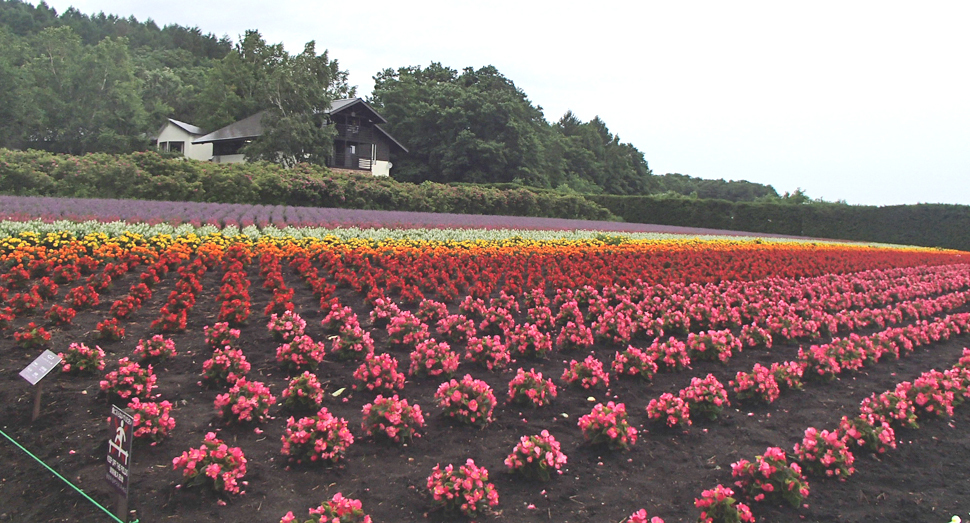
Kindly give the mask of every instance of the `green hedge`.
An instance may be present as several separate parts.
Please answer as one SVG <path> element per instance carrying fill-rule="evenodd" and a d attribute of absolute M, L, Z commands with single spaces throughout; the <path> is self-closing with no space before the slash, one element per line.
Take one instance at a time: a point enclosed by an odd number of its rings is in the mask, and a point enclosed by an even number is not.
<path fill-rule="evenodd" d="M 217 164 L 167 157 L 151 152 L 116 155 L 99 153 L 82 156 L 59 155 L 38 151 L 15 151 L 0 148 L 0 193 L 18 195 L 113 198 L 309 206 L 467 214 L 488 214 L 610 220 L 618 219 L 604 208 L 580 196 L 524 189 L 503 189 L 469 186 L 452 186 L 428 182 L 417 185 L 369 175 L 337 174 L 323 168 L 306 165 L 287 170 L 268 163 L 236 164 Z"/>
<path fill-rule="evenodd" d="M 970 251 L 970 206 L 941 204 L 925 204 L 876 207 L 822 203 L 796 204 L 781 202 L 733 202 L 718 200 L 667 198 L 652 196 L 629 196 L 593 195 L 586 198 L 598 203 L 628 222 L 696 227 L 862 241 L 949 248 Z"/>

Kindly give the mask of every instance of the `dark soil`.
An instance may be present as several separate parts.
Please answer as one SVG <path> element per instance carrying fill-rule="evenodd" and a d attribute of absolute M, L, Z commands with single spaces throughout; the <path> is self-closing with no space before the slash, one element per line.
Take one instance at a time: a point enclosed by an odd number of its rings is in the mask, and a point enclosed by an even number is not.
<path fill-rule="evenodd" d="M 482 430 L 445 421 L 431 398 L 443 378 L 409 380 L 401 396 L 422 406 L 427 422 L 422 437 L 403 447 L 365 440 L 359 427 L 361 407 L 375 395 L 349 391 L 356 364 L 325 361 L 316 371 L 330 392 L 348 387 L 341 397 L 328 396 L 327 409 L 350 422 L 356 438 L 340 466 L 288 466 L 279 442 L 289 413 L 274 408 L 274 420 L 255 427 L 227 426 L 217 415 L 212 404 L 219 391 L 197 385 L 207 350 L 203 344 L 202 327 L 216 322 L 219 269 L 210 271 L 186 332 L 173 335 L 179 356 L 156 366 L 160 398 L 177 404 L 173 436 L 156 446 L 136 442 L 129 507 L 141 522 L 250 521 L 276 523 L 288 510 L 300 517 L 337 492 L 360 500 L 375 522 L 450 521 L 457 517 L 433 511 L 424 483 L 435 464 L 463 463 L 467 457 L 488 468 L 501 498 L 499 508 L 486 521 L 618 522 L 641 507 L 669 522 L 697 520 L 693 501 L 705 489 L 730 482 L 730 463 L 760 454 L 770 445 L 790 450 L 809 426 L 834 429 L 842 415 L 856 414 L 861 400 L 930 369 L 951 368 L 970 339 L 967 335 L 926 347 L 899 361 L 887 361 L 829 383 L 809 383 L 804 391 L 788 392 L 770 406 L 735 403 L 715 421 L 697 420 L 689 430 L 673 430 L 647 423 L 644 408 L 651 398 L 686 387 L 691 377 L 713 373 L 723 383 L 754 364 L 795 358 L 797 344 L 780 345 L 769 351 L 744 351 L 726 365 L 699 362 L 686 372 L 659 374 L 651 384 L 621 378 L 608 390 L 566 389 L 558 382 L 566 359 L 580 359 L 586 354 L 555 354 L 547 361 L 521 361 L 500 372 L 489 372 L 463 362 L 458 375 L 469 373 L 488 382 L 502 402 L 516 367 L 535 368 L 561 385 L 559 399 L 551 406 L 529 411 L 503 403 L 495 411 L 495 421 Z M 970 406 L 962 406 L 953 419 L 924 421 L 921 429 L 898 431 L 899 448 L 879 457 L 857 453 L 857 472 L 844 483 L 813 477 L 807 508 L 754 504 L 759 521 L 942 522 L 970 511 Z M 104 480 L 110 406 L 97 387 L 101 376 L 72 377 L 53 373 L 45 379 L 42 416 L 31 424 L 32 387 L 17 375 L 40 351 L 18 348 L 8 330 L 0 343 L 0 428 L 105 506 L 112 507 L 112 490 Z M 0 439 L 0 522 L 107 522 L 109 518 L 5 439 Z M 249 462 L 248 485 L 244 496 L 225 498 L 203 488 L 176 489 L 182 474 L 172 469 L 172 459 L 200 443 L 209 430 L 243 450 Z M 175 279 L 172 273 L 158 287 L 151 301 L 126 323 L 127 339 L 103 344 L 95 339 L 94 324 L 108 316 L 108 307 L 136 281 L 134 272 L 103 294 L 99 308 L 80 313 L 71 326 L 54 330 L 52 347 L 55 352 L 78 340 L 107 350 L 107 373 L 145 337 Z M 560 441 L 569 461 L 564 474 L 543 484 L 507 474 L 502 462 L 521 436 L 537 433 L 546 428 Z M 625 401 L 632 422 L 641 429 L 641 438 L 628 452 L 586 447 L 576 423 L 595 403 L 590 399 Z M 275 361 L 275 347 L 261 312 L 270 297 L 252 272 L 253 313 L 240 345 L 253 367 L 250 377 L 266 382 L 278 397 L 288 380 Z M 286 282 L 298 290 L 296 305 L 314 339 L 324 339 L 318 302 L 289 274 Z M 383 328 L 372 331 L 379 350 L 389 350 L 406 368 L 408 352 L 388 348 Z M 353 305 L 364 324 L 369 311 L 359 297 L 340 293 L 343 303 Z M 595 346 L 597 357 L 608 365 L 617 346 Z M 39 318 L 18 318 L 17 325 Z"/>

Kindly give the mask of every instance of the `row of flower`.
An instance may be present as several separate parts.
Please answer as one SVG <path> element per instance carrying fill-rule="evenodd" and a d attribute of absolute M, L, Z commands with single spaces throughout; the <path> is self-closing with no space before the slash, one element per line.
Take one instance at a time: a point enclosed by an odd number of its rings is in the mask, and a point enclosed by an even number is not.
<path fill-rule="evenodd" d="M 964 349 L 962 357 L 955 366 L 944 371 L 931 370 L 923 373 L 913 381 L 901 381 L 894 389 L 873 395 L 862 402 L 858 416 L 852 418 L 843 416 L 835 430 L 820 430 L 815 427 L 805 428 L 803 441 L 795 444 L 791 452 L 792 460 L 782 448 L 770 447 L 752 461 L 743 459 L 732 464 L 732 476 L 736 490 L 721 484 L 712 489 L 704 491 L 694 504 L 702 510 L 699 523 L 755 522 L 750 503 L 771 500 L 786 502 L 797 509 L 811 492 L 806 474 L 821 478 L 835 478 L 843 482 L 855 472 L 855 452 L 883 453 L 896 448 L 894 428 L 919 428 L 918 420 L 952 417 L 955 407 L 970 399 L 970 349 Z"/>
<path fill-rule="evenodd" d="M 883 318 L 887 325 L 914 318 L 926 318 L 965 303 L 966 267 L 893 270 L 796 282 L 779 280 L 749 284 L 618 286 L 555 289 L 552 296 L 536 292 L 522 294 L 523 302 L 495 286 L 487 300 L 468 295 L 459 304 L 459 314 L 450 314 L 447 302 L 421 298 L 412 307 L 398 306 L 387 296 L 374 296 L 369 322 L 384 329 L 393 345 L 411 350 L 409 374 L 415 378 L 455 374 L 457 357 L 450 348 L 465 345 L 465 360 L 491 368 L 508 366 L 512 357 L 542 359 L 554 348 L 568 350 L 600 343 L 628 346 L 616 354 L 612 368 L 616 374 L 636 374 L 647 378 L 660 369 L 684 366 L 676 348 L 666 363 L 669 345 L 690 347 L 688 357 L 726 360 L 742 338 L 770 343 L 773 312 L 783 311 L 807 323 L 819 310 L 834 317 L 846 308 L 834 329 L 790 337 L 807 339 L 881 323 L 860 321 L 848 314 Z M 419 407 L 391 394 L 405 378 L 392 354 L 377 353 L 355 311 L 333 300 L 335 285 L 354 285 L 339 278 L 352 270 L 320 255 L 309 257 L 309 246 L 277 243 L 172 243 L 140 246 L 134 242 L 109 254 L 78 247 L 75 261 L 88 257 L 105 265 L 100 274 L 109 274 L 107 266 L 134 252 L 158 253 L 138 260 L 146 267 L 122 304 L 111 309 L 118 328 L 128 316 L 117 312 L 136 311 L 167 271 L 179 275 L 175 288 L 163 306 L 158 320 L 175 311 L 177 319 L 168 330 L 161 321 L 153 328 L 163 333 L 178 331 L 201 289 L 199 281 L 206 270 L 221 264 L 224 273 L 219 305 L 229 312 L 206 330 L 206 341 L 214 352 L 203 368 L 203 383 L 228 388 L 216 405 L 226 418 L 256 420 L 276 399 L 250 401 L 270 394 L 268 388 L 247 380 L 244 356 L 234 345 L 233 329 L 248 324 L 248 266 L 257 258 L 263 285 L 273 295 L 263 313 L 270 318 L 270 330 L 279 337 L 277 360 L 293 378 L 283 398 L 315 414 L 287 422 L 291 458 L 331 461 L 339 444 L 353 437 L 346 422 L 327 413 L 316 400 L 320 384 L 309 370 L 329 353 L 334 360 L 359 360 L 356 387 L 388 394 L 375 399 L 362 414 L 363 424 L 373 417 L 367 436 L 403 442 L 416 434 L 424 419 Z M 141 435 L 160 440 L 174 423 L 170 410 L 150 394 L 155 384 L 150 363 L 176 356 L 175 347 L 162 335 L 139 341 L 131 358 L 106 377 L 106 392 L 122 398 L 125 386 L 131 385 L 130 401 L 144 423 L 139 428 L 155 428 Z M 472 424 L 488 424 L 496 400 L 471 378 L 443 382 L 439 406 L 447 415 Z M 624 404 L 598 404 L 579 424 L 587 440 L 622 447 L 634 444 L 637 433 L 626 421 Z M 319 298 L 326 315 L 322 327 L 335 335 L 329 350 L 308 335 L 292 305 L 294 289 L 285 286 L 283 275 L 285 262 Z M 529 461 L 536 448 L 553 464 L 566 460 L 550 435 L 526 436 L 507 458 L 525 473 L 542 478 L 559 470 L 546 459 Z M 853 361 L 874 361 L 892 347 L 872 351 L 882 340 L 850 335 L 844 348 L 838 339 L 803 354 L 831 354 L 843 368 L 851 368 Z M 509 385 L 509 398 L 544 405 L 556 395 L 553 382 L 521 368 Z M 428 492 L 464 502 L 449 506 L 460 512 L 470 500 L 461 493 L 446 494 L 468 478 L 488 473 L 467 463 L 465 467 L 444 467 Z M 595 388 L 609 382 L 605 364 L 593 357 L 567 364 L 562 381 Z M 242 476 L 225 475 L 243 455 L 207 439 L 216 457 L 230 461 L 198 467 L 203 478 L 241 488 Z M 654 326 L 654 353 L 625 344 L 624 317 L 642 316 L 645 324 Z M 899 329 L 892 342 L 905 351 L 904 338 L 918 344 L 950 328 L 934 320 Z M 52 278 L 56 264 L 20 279 L 14 275 L 3 282 L 10 298 L 26 289 L 45 293 L 43 278 Z M 673 320 L 666 333 L 677 333 L 676 343 L 658 337 L 656 312 L 675 305 L 682 315 L 707 328 L 700 331 Z M 704 397 L 720 398 L 721 392 L 710 379 L 698 379 L 676 396 L 687 404 Z M 697 295 L 752 322 L 733 324 L 689 306 Z M 49 253 L 24 247 L 15 252 L 32 256 L 8 259 L 27 269 L 32 261 L 50 261 Z M 321 449 L 307 434 L 319 429 L 337 435 Z M 486 492 L 471 495 L 489 506 L 498 495 Z M 554 328 L 561 334 L 571 320 L 575 331 L 553 341 Z M 88 301 L 98 297 L 97 279 L 86 283 L 96 294 L 85 291 Z M 92 276 L 100 265 L 80 262 L 86 269 Z M 232 310 L 232 302 L 245 306 L 246 315 Z M 585 346 L 583 326 L 593 341 Z M 35 308 L 18 313 L 26 317 L 37 312 Z M 333 499 L 337 506 L 354 501 Z M 99 368 L 76 363 L 76 369 Z"/>

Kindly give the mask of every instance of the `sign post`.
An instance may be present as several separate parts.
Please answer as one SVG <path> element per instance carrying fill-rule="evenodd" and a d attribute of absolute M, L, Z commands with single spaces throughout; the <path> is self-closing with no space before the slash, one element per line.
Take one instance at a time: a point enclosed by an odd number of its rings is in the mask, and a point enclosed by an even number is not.
<path fill-rule="evenodd" d="M 110 422 L 111 430 L 108 448 L 106 480 L 116 490 L 116 516 L 123 521 L 128 521 L 128 510 L 127 506 L 128 498 L 129 476 L 133 435 L 133 419 L 132 415 L 113 404 Z"/>
<path fill-rule="evenodd" d="M 62 361 L 60 357 L 49 350 L 46 350 L 18 374 L 35 387 L 34 401 L 32 415 L 32 422 L 36 420 L 40 414 L 42 387 L 41 380 Z"/>

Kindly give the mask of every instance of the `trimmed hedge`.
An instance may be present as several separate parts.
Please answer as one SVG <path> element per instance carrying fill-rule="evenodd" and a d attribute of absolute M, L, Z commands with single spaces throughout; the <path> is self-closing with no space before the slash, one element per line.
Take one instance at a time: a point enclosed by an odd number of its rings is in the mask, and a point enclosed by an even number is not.
<path fill-rule="evenodd" d="M 877 207 L 824 203 L 796 204 L 781 202 L 732 202 L 721 200 L 686 199 L 642 196 L 589 195 L 588 199 L 598 203 L 628 222 L 683 226 L 861 241 L 948 248 L 970 251 L 970 206 L 942 204 L 901 205 Z"/>
<path fill-rule="evenodd" d="M 428 182 L 417 185 L 364 174 L 331 173 L 328 169 L 307 165 L 286 169 L 270 163 L 217 164 L 165 157 L 153 151 L 119 155 L 99 153 L 82 156 L 59 155 L 40 151 L 15 151 L 0 148 L 0 195 L 84 197 L 284 205 L 469 214 L 491 214 L 601 220 L 617 220 L 609 211 L 581 196 L 525 189 L 500 189 L 470 186 L 452 186 Z"/>

